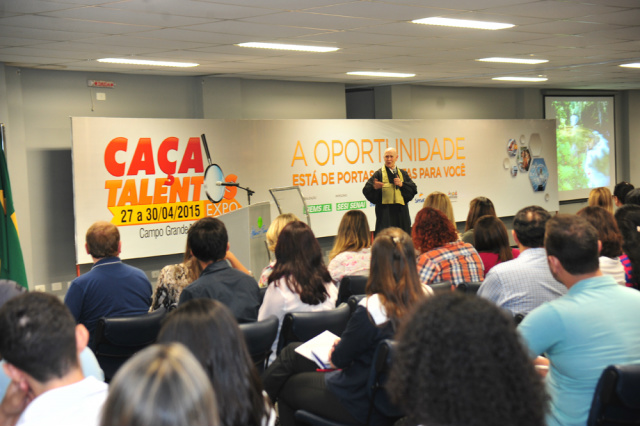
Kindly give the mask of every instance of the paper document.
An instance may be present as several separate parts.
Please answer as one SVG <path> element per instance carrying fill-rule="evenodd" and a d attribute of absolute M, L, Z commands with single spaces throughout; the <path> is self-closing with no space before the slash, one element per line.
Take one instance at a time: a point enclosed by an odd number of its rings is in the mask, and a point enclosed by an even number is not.
<path fill-rule="evenodd" d="M 327 330 L 301 345 L 295 349 L 298 353 L 315 362 L 320 368 L 325 369 L 331 368 L 329 360 L 329 353 L 336 339 L 339 339 L 339 337 Z"/>

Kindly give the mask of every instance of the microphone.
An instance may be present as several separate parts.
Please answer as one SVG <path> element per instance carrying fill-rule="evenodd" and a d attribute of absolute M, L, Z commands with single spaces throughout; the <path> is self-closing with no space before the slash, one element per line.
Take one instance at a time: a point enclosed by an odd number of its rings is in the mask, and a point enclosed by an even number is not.
<path fill-rule="evenodd" d="M 217 183 L 216 181 L 216 186 L 223 186 L 234 187 L 238 187 L 239 185 L 239 183 L 235 182 L 224 182 L 218 181 Z"/>

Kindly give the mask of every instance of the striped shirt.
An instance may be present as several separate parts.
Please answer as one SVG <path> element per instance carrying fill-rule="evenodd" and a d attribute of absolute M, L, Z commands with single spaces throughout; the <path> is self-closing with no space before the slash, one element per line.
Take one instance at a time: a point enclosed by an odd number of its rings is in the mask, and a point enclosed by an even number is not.
<path fill-rule="evenodd" d="M 421 254 L 417 259 L 417 265 L 420 281 L 426 285 L 445 281 L 449 281 L 456 286 L 461 283 L 470 282 L 481 282 L 484 278 L 484 271 L 482 261 L 474 247 L 470 244 L 460 241 L 448 243 L 443 246 Z"/>

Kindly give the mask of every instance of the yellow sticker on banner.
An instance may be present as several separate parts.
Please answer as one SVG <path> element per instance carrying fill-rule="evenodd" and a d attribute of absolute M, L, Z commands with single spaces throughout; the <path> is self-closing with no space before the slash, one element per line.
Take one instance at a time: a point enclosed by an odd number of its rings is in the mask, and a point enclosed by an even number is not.
<path fill-rule="evenodd" d="M 109 207 L 109 209 L 114 216 L 111 221 L 116 226 L 139 225 L 153 223 L 159 223 L 197 220 L 206 216 L 207 207 L 205 205 L 206 201 L 195 201 L 191 202 L 159 204 L 115 207 Z"/>

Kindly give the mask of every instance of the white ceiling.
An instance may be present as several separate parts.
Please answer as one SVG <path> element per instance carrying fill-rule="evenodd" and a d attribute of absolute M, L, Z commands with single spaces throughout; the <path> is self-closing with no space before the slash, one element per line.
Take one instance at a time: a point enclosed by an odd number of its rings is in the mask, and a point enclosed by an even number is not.
<path fill-rule="evenodd" d="M 224 0 L 0 0 L 0 61 L 10 66 L 61 70 L 192 76 L 212 76 L 344 83 L 350 86 L 405 83 L 448 86 L 531 87 L 619 90 L 640 88 L 640 69 L 620 68 L 619 63 L 640 62 L 640 0 Z M 511 29 L 493 31 L 414 25 L 410 20 L 435 16 L 514 23 Z M 306 53 L 244 48 L 234 44 L 249 41 L 259 41 L 334 46 L 341 49 L 332 53 Z M 187 69 L 130 66 L 98 63 L 94 60 L 104 57 L 119 57 L 196 62 L 201 66 Z M 502 56 L 549 59 L 548 63 L 537 65 L 516 65 L 476 62 L 476 58 Z M 347 76 L 347 71 L 388 71 L 417 74 L 411 79 L 397 79 Z M 491 81 L 492 76 L 547 76 L 546 83 L 514 83 Z"/>

